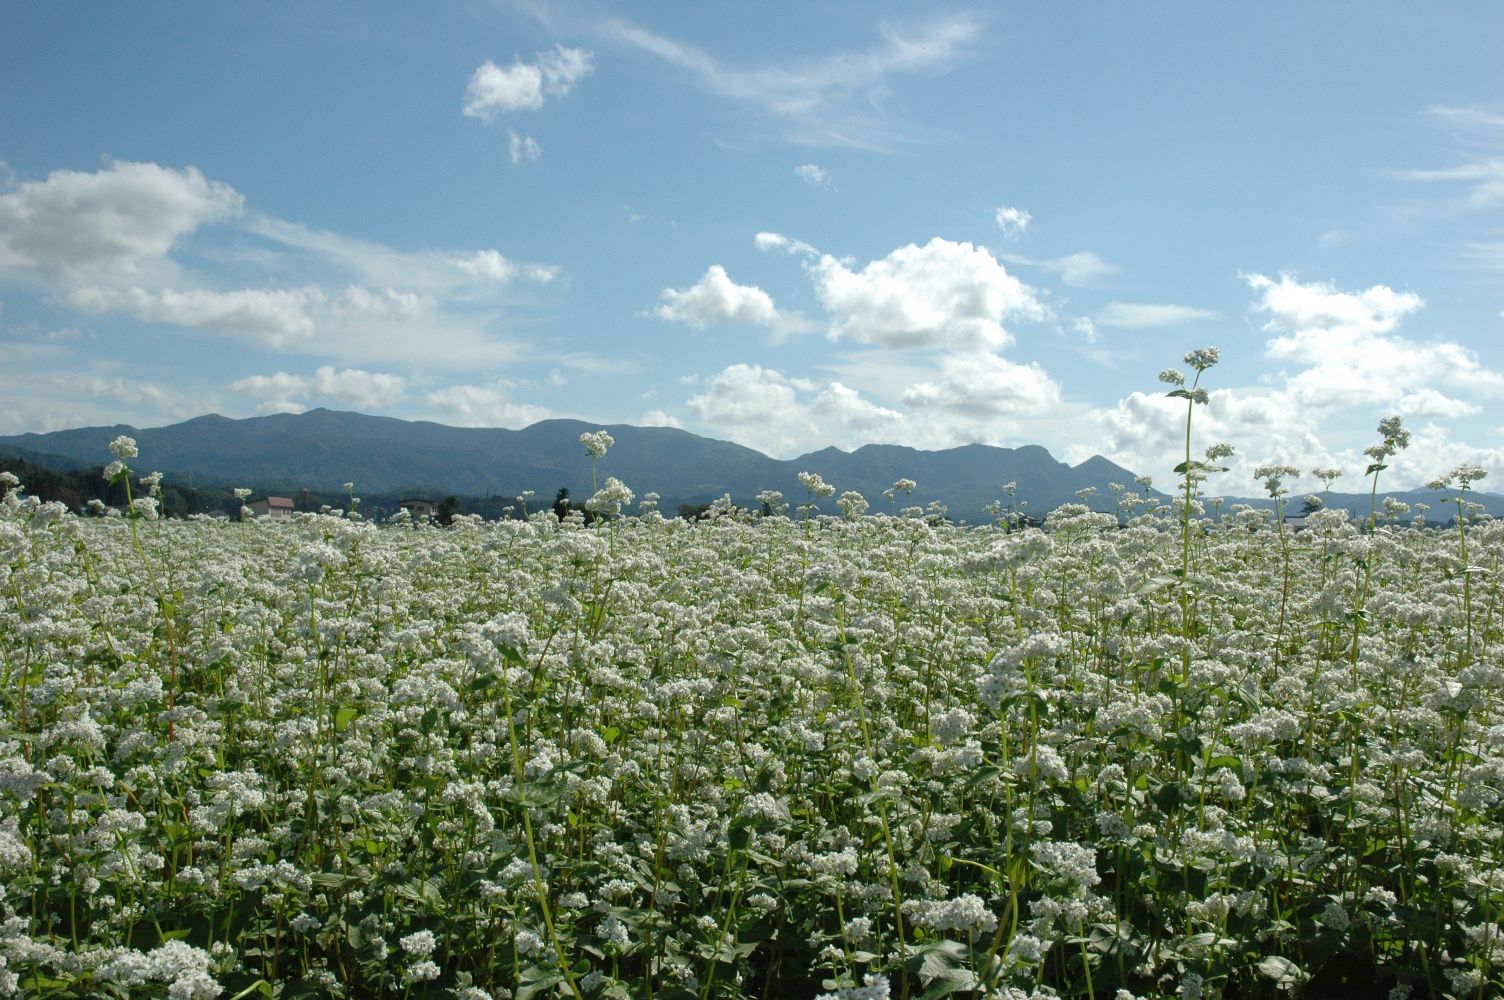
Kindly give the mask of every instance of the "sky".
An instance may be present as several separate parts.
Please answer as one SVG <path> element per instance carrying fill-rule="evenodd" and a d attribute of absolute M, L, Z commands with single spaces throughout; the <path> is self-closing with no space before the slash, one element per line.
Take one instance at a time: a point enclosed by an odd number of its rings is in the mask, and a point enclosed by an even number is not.
<path fill-rule="evenodd" d="M 1337 467 L 1357 492 L 1380 419 L 1398 413 L 1414 438 L 1383 475 L 1385 488 L 1420 485 L 1467 461 L 1493 471 L 1481 488 L 1504 488 L 1504 4 L 1481 3 L 1056 4 L 455 2 L 196 3 L 3 5 L 0 16 L 0 434 L 122 423 L 152 428 L 211 412 L 237 417 L 323 407 L 469 426 L 521 427 L 548 417 L 675 427 L 789 458 L 824 447 L 1041 444 L 1072 464 L 1100 453 L 1167 488 L 1185 451 L 1185 405 L 1158 376 L 1196 348 L 1218 346 L 1222 360 L 1200 376 L 1210 402 L 1194 409 L 1193 450 L 1224 440 L 1236 450 L 1209 489 L 1254 494 L 1256 466 Z"/>

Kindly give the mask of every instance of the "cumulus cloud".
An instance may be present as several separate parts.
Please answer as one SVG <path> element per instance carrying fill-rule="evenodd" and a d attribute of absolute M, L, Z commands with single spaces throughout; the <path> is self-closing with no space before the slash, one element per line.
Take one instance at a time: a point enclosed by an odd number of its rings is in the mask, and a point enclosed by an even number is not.
<path fill-rule="evenodd" d="M 914 383 L 903 393 L 903 402 L 917 408 L 946 410 L 973 418 L 1036 413 L 1059 404 L 1061 399 L 1059 385 L 1037 364 L 1020 365 L 988 352 L 947 355 L 939 360 L 940 378 Z"/>
<path fill-rule="evenodd" d="M 813 163 L 797 165 L 794 169 L 795 174 L 812 186 L 828 186 L 831 176 L 827 170 Z"/>
<path fill-rule="evenodd" d="M 321 366 L 311 375 L 307 376 L 281 371 L 268 375 L 253 375 L 231 382 L 230 389 L 262 401 L 263 412 L 300 412 L 307 407 L 303 400 L 310 397 L 341 402 L 363 408 L 377 408 L 389 405 L 403 398 L 406 391 L 406 381 L 401 376 L 358 369 L 337 370 L 332 366 Z"/>
<path fill-rule="evenodd" d="M 923 247 L 911 243 L 858 269 L 827 254 L 808 264 L 820 301 L 831 317 L 831 338 L 892 348 L 932 348 L 967 351 L 988 350 L 1004 347 L 1014 339 L 1002 323 L 1012 318 L 1043 319 L 1048 313 L 1033 290 L 1013 276 L 984 248 L 936 237 Z M 777 242 L 760 238 L 759 245 Z"/>
<path fill-rule="evenodd" d="M 436 410 L 444 422 L 461 426 L 521 428 L 551 417 L 551 413 L 544 408 L 512 399 L 510 385 L 500 380 L 485 384 L 462 384 L 449 386 L 426 394 L 424 400 Z"/>
<path fill-rule="evenodd" d="M 996 209 L 994 215 L 994 221 L 1005 237 L 1015 239 L 1023 235 L 1026 231 L 1032 219 L 1032 215 L 1026 210 L 1011 206 L 1001 206 Z"/>
<path fill-rule="evenodd" d="M 519 273 L 518 266 L 495 250 L 482 250 L 465 257 L 455 258 L 453 262 L 459 269 L 477 278 L 492 282 L 504 283 L 513 280 Z"/>
<path fill-rule="evenodd" d="M 893 441 L 905 418 L 899 412 L 879 406 L 838 381 L 822 386 L 811 380 L 787 377 L 779 371 L 750 364 L 733 364 L 711 378 L 702 392 L 689 398 L 687 405 L 697 420 L 714 433 L 776 457 L 789 457 L 832 440 Z"/>
<path fill-rule="evenodd" d="M 666 289 L 660 294 L 661 302 L 654 310 L 654 315 L 667 321 L 683 323 L 698 329 L 720 324 L 770 326 L 778 321 L 779 314 L 771 297 L 759 287 L 734 284 L 721 265 L 712 265 L 696 284 L 684 289 Z"/>
<path fill-rule="evenodd" d="M 1264 329 L 1273 335 L 1266 345 L 1267 356 L 1304 368 L 1288 379 L 1288 389 L 1301 405 L 1324 408 L 1380 404 L 1393 405 L 1406 396 L 1432 387 L 1433 382 L 1496 398 L 1504 394 L 1504 374 L 1485 367 L 1473 352 L 1449 341 L 1418 342 L 1395 334 L 1401 321 L 1425 306 L 1420 296 L 1378 284 L 1360 292 L 1344 292 L 1324 282 L 1302 283 L 1285 273 L 1276 280 L 1256 273 L 1246 280 L 1259 295 L 1253 310 L 1267 317 Z"/>
<path fill-rule="evenodd" d="M 563 97 L 594 68 L 594 54 L 588 51 L 556 45 L 553 51 L 539 53 L 535 63 L 526 63 L 519 59 L 505 69 L 488 60 L 475 70 L 467 89 L 463 114 L 489 122 L 502 112 L 535 111 L 542 107 L 547 97 Z"/>
<path fill-rule="evenodd" d="M 0 197 L 0 271 L 34 276 L 47 284 L 130 282 L 150 275 L 180 241 L 203 225 L 238 216 L 243 207 L 243 197 L 227 184 L 210 181 L 194 166 L 176 170 L 152 163 L 114 162 L 96 173 L 57 170 L 42 181 L 27 181 Z"/>
<path fill-rule="evenodd" d="M 683 428 L 682 422 L 676 417 L 660 409 L 654 409 L 648 411 L 641 416 L 637 422 L 638 426 L 651 427 L 667 427 L 679 429 Z"/>
<path fill-rule="evenodd" d="M 510 261 L 494 248 L 464 253 L 439 250 L 406 251 L 265 216 L 244 217 L 244 198 L 231 187 L 207 178 L 194 167 L 174 169 L 155 164 L 115 161 L 95 172 L 55 171 L 44 180 L 22 182 L 0 196 L 0 277 L 53 294 L 53 302 L 96 316 L 121 314 L 149 323 L 237 336 L 274 349 L 308 350 L 313 344 L 332 357 L 368 362 L 404 354 L 419 359 L 440 353 L 416 344 L 404 325 L 423 319 L 430 333 L 454 353 L 470 352 L 469 362 L 500 359 L 496 339 L 484 329 L 500 307 L 499 290 L 519 281 L 548 282 L 558 273 L 555 266 Z M 254 237 L 198 254 L 187 239 L 215 222 L 231 224 L 235 235 Z M 226 287 L 213 273 L 227 263 L 266 275 L 260 287 Z"/>
<path fill-rule="evenodd" d="M 687 400 L 688 411 L 705 432 L 729 439 L 776 457 L 788 457 L 827 446 L 855 447 L 867 443 L 888 443 L 928 449 L 944 448 L 972 442 L 995 444 L 1015 443 L 1025 422 L 1060 406 L 1060 387 L 1037 366 L 1015 364 L 991 354 L 944 355 L 935 367 L 903 367 L 876 378 L 899 385 L 902 408 L 877 400 L 844 377 L 831 381 L 797 377 L 754 364 L 732 364 L 708 379 L 688 381 L 700 389 Z M 858 379 L 872 372 L 860 362 L 844 369 Z M 879 368 L 887 364 L 880 358 L 874 359 Z"/>
<path fill-rule="evenodd" d="M 1095 323 L 1100 326 L 1134 329 L 1150 328 L 1177 325 L 1217 318 L 1217 312 L 1185 305 L 1110 302 L 1095 316 Z"/>
<path fill-rule="evenodd" d="M 1324 282 L 1303 283 L 1287 273 L 1276 278 L 1255 274 L 1245 279 L 1256 294 L 1252 313 L 1264 318 L 1265 354 L 1286 367 L 1260 385 L 1213 388 L 1208 406 L 1195 408 L 1197 441 L 1226 440 L 1238 448 L 1231 471 L 1209 484 L 1211 490 L 1255 496 L 1261 492 L 1251 473 L 1254 466 L 1273 461 L 1308 469 L 1318 466 L 1342 467 L 1350 476 L 1343 486 L 1359 490 L 1366 446 L 1375 443 L 1377 418 L 1395 412 L 1406 418 L 1416 436 L 1411 448 L 1385 475 L 1384 490 L 1408 489 L 1462 461 L 1478 461 L 1483 452 L 1449 440 L 1444 422 L 1485 412 L 1486 404 L 1504 397 L 1504 373 L 1486 367 L 1473 352 L 1446 340 L 1415 341 L 1400 334 L 1399 326 L 1425 306 L 1419 295 L 1379 285 L 1352 292 Z M 1090 447 L 1136 470 L 1165 470 L 1182 452 L 1186 403 L 1158 394 L 1133 393 L 1114 406 L 1096 410 L 1087 424 L 1095 428 Z"/>
<path fill-rule="evenodd" d="M 1299 349 L 1301 337 L 1314 333 L 1355 337 L 1391 332 L 1404 317 L 1422 308 L 1425 304 L 1419 295 L 1407 292 L 1399 293 L 1384 285 L 1376 285 L 1359 293 L 1341 292 L 1329 283 L 1301 283 L 1289 274 L 1282 274 L 1277 281 L 1261 274 L 1253 274 L 1246 278 L 1248 285 L 1261 295 L 1254 309 L 1270 316 L 1266 329 L 1283 334 L 1271 344 L 1271 351 L 1280 356 Z"/>

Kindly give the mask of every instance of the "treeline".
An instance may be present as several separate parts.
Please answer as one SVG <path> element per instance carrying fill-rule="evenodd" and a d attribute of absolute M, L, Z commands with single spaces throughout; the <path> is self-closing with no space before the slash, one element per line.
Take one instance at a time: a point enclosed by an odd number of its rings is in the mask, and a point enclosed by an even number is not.
<path fill-rule="evenodd" d="M 110 507 L 121 508 L 126 504 L 125 484 L 106 482 L 102 465 L 66 470 L 50 468 L 17 456 L 0 456 L 0 470 L 12 473 L 21 482 L 21 490 L 46 502 L 59 501 L 75 513 L 84 513 L 92 500 Z M 241 505 L 232 484 L 216 483 L 178 482 L 167 476 L 161 480 L 161 509 L 167 517 L 183 517 L 195 514 L 238 516 Z M 452 496 L 429 498 L 439 506 L 439 519 L 447 524 L 456 514 L 475 514 L 489 520 L 522 516 L 522 503 L 516 497 L 499 495 L 474 497 Z M 316 512 L 325 509 L 347 509 L 352 495 L 339 491 L 277 488 L 255 492 L 252 496 L 284 496 L 293 501 L 295 511 Z M 382 519 L 397 513 L 400 502 L 415 495 L 409 492 L 361 496 L 358 489 L 359 509 L 367 518 Z M 149 495 L 137 477 L 132 477 L 132 495 L 138 497 Z M 540 506 L 534 501 L 529 511 L 536 512 Z"/>
<path fill-rule="evenodd" d="M 33 463 L 23 458 L 0 456 L 0 471 L 11 472 L 20 482 L 22 492 L 48 502 L 59 501 L 76 513 L 82 513 L 90 502 L 96 500 L 107 506 L 123 507 L 127 501 L 124 483 L 109 483 L 103 475 L 103 466 L 66 470 L 56 470 Z M 184 516 L 195 513 L 204 513 L 219 509 L 225 500 L 234 501 L 232 490 L 202 490 L 163 480 L 160 506 L 167 516 Z M 147 496 L 147 491 L 136 480 L 131 487 L 135 496 Z"/>
<path fill-rule="evenodd" d="M 124 484 L 107 482 L 101 465 L 67 470 L 46 467 L 18 456 L 0 455 L 0 471 L 8 471 L 20 480 L 22 491 L 47 502 L 59 501 L 75 513 L 84 514 L 92 500 L 110 507 L 123 508 L 127 502 Z M 511 495 L 466 496 L 452 495 L 424 497 L 437 505 L 435 520 L 446 525 L 459 515 L 477 515 L 486 520 L 517 519 L 550 508 L 562 519 L 572 512 L 582 513 L 588 523 L 595 515 L 585 509 L 583 502 L 570 496 L 569 490 L 562 487 L 551 501 L 533 496 L 526 501 Z M 215 482 L 180 482 L 165 476 L 160 483 L 162 513 L 171 518 L 199 514 L 239 517 L 241 502 L 235 495 L 235 485 Z M 295 512 L 318 512 L 325 509 L 348 509 L 353 498 L 346 492 L 311 489 L 289 489 L 285 487 L 253 492 L 252 496 L 282 496 L 292 500 Z M 360 512 L 368 519 L 382 520 L 398 512 L 401 501 L 421 495 L 410 491 L 363 495 L 356 489 Z M 678 504 L 677 515 L 692 521 L 706 514 L 712 504 Z M 133 476 L 131 488 L 134 497 L 148 496 L 148 490 Z"/>

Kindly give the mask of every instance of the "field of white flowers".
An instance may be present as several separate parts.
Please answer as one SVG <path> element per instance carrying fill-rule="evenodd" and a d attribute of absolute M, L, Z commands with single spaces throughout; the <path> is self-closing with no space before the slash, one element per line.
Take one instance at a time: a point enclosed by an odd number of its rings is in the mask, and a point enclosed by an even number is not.
<path fill-rule="evenodd" d="M 1158 506 L 1123 491 L 1121 517 L 1062 507 L 1040 528 L 954 526 L 914 510 L 753 514 L 723 505 L 702 522 L 610 514 L 630 491 L 608 484 L 600 519 L 372 525 L 342 512 L 300 516 L 291 524 L 155 520 L 148 497 L 127 514 L 79 518 L 10 489 L 0 507 L 0 994 L 30 996 L 807 998 L 1496 996 L 1504 986 L 1504 728 L 1499 575 L 1504 525 L 1463 520 L 1438 531 L 1383 512 L 1371 522 L 1322 511 L 1298 534 L 1263 511 L 1203 508 L 1194 487 L 1210 465 L 1187 458 L 1182 501 Z M 1389 422 L 1375 465 L 1405 443 Z M 808 476 L 811 502 L 830 491 Z"/>

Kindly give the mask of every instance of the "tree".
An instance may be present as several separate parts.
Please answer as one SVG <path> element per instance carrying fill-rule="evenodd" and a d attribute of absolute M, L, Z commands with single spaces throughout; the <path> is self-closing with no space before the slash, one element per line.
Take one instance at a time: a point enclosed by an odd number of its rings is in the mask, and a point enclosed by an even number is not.
<path fill-rule="evenodd" d="M 439 525 L 446 526 L 452 525 L 456 514 L 460 513 L 460 505 L 457 497 L 452 495 L 444 498 L 438 507 L 435 518 Z"/>
<path fill-rule="evenodd" d="M 558 519 L 562 521 L 568 516 L 570 509 L 570 493 L 569 488 L 565 487 L 558 490 L 553 506 L 553 510 Z"/>

